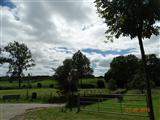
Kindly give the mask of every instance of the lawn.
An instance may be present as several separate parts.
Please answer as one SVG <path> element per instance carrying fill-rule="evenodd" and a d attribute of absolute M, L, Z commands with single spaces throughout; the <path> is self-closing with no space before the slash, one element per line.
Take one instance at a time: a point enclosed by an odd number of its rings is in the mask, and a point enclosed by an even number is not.
<path fill-rule="evenodd" d="M 49 88 L 52 83 L 55 87 L 57 83 L 57 82 L 56 80 L 50 79 L 45 79 L 43 80 L 37 80 L 39 81 L 31 80 L 30 82 L 30 86 L 31 84 L 32 88 L 37 88 L 37 84 L 40 83 L 41 83 L 42 87 L 47 88 Z M 0 89 L 17 89 L 18 87 L 18 80 L 13 80 L 12 82 L 8 82 L 10 81 L 6 78 L 7 79 L 0 80 Z M 96 83 L 98 78 L 90 78 L 86 79 L 82 79 L 82 83 L 85 84 L 92 84 L 96 86 Z M 22 80 L 21 87 L 22 85 L 22 89 L 23 88 L 27 87 L 28 83 L 27 82 L 29 81 L 25 80 Z"/>
<path fill-rule="evenodd" d="M 40 103 L 38 102 L 47 103 L 48 101 L 48 99 L 58 96 L 57 91 L 59 90 L 52 88 L 30 88 L 32 89 L 28 89 L 28 91 L 29 99 L 26 99 L 27 93 L 27 89 L 18 89 L 4 90 L 0 90 L 0 101 L 1 103 L 5 101 L 2 100 L 2 96 L 7 95 L 13 95 L 17 94 L 22 96 L 21 97 L 19 101 L 7 101 L 10 102 L 20 102 L 24 103 L 31 102 L 36 102 Z M 107 94 L 109 92 L 107 88 L 101 89 L 94 88 L 92 89 L 80 89 L 80 94 L 82 95 L 87 94 L 85 95 L 90 94 L 96 94 L 103 93 Z M 36 92 L 37 94 L 37 100 L 31 100 L 31 97 L 33 92 Z"/>
<path fill-rule="evenodd" d="M 6 80 L 0 81 L 0 89 L 17 89 L 19 84 L 18 83 L 17 79 L 16 81 L 9 82 L 6 78 Z M 41 83 L 42 87 L 48 87 L 48 89 L 51 84 L 56 84 L 56 81 L 54 80 L 48 79 L 50 80 L 44 80 L 34 81 L 30 81 L 30 86 L 31 84 L 32 88 L 37 88 L 37 84 L 40 83 Z M 21 87 L 24 88 L 28 85 L 28 81 L 25 80 L 24 82 L 22 79 Z"/>
<path fill-rule="evenodd" d="M 31 102 L 48 102 L 48 100 L 51 96 L 56 95 L 56 91 L 58 90 L 51 88 L 41 88 L 33 89 L 34 88 L 28 90 L 29 99 L 26 99 L 27 91 L 26 89 L 22 89 L 6 90 L 0 90 L 0 102 L 4 102 L 2 100 L 2 96 L 4 95 L 8 95 L 17 94 L 21 95 L 21 97 L 19 101 L 8 101 L 11 102 L 26 102 L 24 103 L 28 102 L 26 103 Z M 32 99 L 31 101 L 31 96 L 33 92 L 36 92 L 37 94 L 37 99 L 33 101 Z"/>
<path fill-rule="evenodd" d="M 66 112 L 61 112 L 62 108 L 51 108 L 35 110 L 31 111 L 27 113 L 22 117 L 15 119 L 18 120 L 136 120 L 134 119 L 141 120 L 149 120 L 149 118 L 145 117 L 132 116 L 124 115 L 118 115 L 107 113 L 108 112 L 117 112 L 121 113 L 122 112 L 121 109 L 120 105 L 117 101 L 117 99 L 112 99 L 103 102 L 99 104 L 90 105 L 83 108 L 82 106 L 81 109 L 82 111 L 78 112 L 80 113 L 76 113 L 76 110 L 71 111 L 73 112 L 68 111 Z M 155 89 L 151 92 L 153 92 L 153 99 L 155 115 L 156 119 L 154 120 L 160 120 L 160 114 L 159 116 L 160 110 L 160 89 Z M 124 108 L 131 107 L 135 108 L 139 107 L 142 107 L 146 105 L 145 101 L 126 101 L 132 97 L 125 97 L 123 98 L 127 100 L 124 102 L 123 103 L 123 108 L 122 110 L 124 110 Z M 135 112 L 131 111 L 127 113 L 130 114 L 148 115 L 144 112 Z M 128 94 L 135 93 L 138 91 L 136 90 L 131 90 L 133 91 L 129 91 Z M 135 97 L 132 99 L 136 99 L 140 97 Z M 145 99 L 143 96 L 142 99 Z M 137 106 L 135 107 L 135 105 L 139 105 Z M 126 112 L 125 110 L 125 112 L 123 111 L 125 114 Z M 131 106 L 128 106 L 129 105 Z M 142 106 L 139 106 L 140 105 Z"/>

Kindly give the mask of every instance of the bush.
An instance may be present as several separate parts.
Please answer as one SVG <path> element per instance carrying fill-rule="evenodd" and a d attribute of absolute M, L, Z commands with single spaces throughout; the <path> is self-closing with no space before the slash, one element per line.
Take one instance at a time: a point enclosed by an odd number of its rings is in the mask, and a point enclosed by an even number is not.
<path fill-rule="evenodd" d="M 82 84 L 78 87 L 83 88 L 96 88 L 96 85 L 92 84 Z"/>
<path fill-rule="evenodd" d="M 32 94 L 32 99 L 37 99 L 37 94 L 38 93 L 34 92 Z"/>
<path fill-rule="evenodd" d="M 23 85 L 22 88 L 26 88 L 26 85 Z"/>
<path fill-rule="evenodd" d="M 30 84 L 29 83 L 28 88 L 32 88 L 32 85 Z"/>
<path fill-rule="evenodd" d="M 110 79 L 108 82 L 108 89 L 111 90 L 116 90 L 117 88 L 116 81 L 114 79 Z"/>
<path fill-rule="evenodd" d="M 37 87 L 40 88 L 42 88 L 42 84 L 41 83 L 37 83 Z"/>
<path fill-rule="evenodd" d="M 55 86 L 52 84 L 50 84 L 49 87 L 52 88 Z"/>
<path fill-rule="evenodd" d="M 97 80 L 97 88 L 105 88 L 105 84 L 104 80 Z"/>

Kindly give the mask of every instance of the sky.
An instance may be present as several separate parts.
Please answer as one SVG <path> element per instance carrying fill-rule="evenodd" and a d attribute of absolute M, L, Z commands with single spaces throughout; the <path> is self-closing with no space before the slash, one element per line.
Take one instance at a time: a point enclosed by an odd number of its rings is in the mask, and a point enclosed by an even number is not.
<path fill-rule="evenodd" d="M 140 58 L 140 53 L 139 46 L 137 38 L 131 40 L 129 37 L 122 37 L 122 36 L 118 39 L 114 39 L 113 42 L 105 42 L 107 41 L 105 33 L 107 26 L 103 21 L 104 20 L 97 15 L 94 0 L 0 0 L 0 21 L 1 25 L 0 34 L 0 47 L 2 48 L 10 42 L 17 41 L 20 43 L 25 43 L 31 51 L 34 61 L 35 59 L 36 66 L 31 68 L 27 71 L 25 71 L 25 74 L 30 73 L 33 75 L 54 75 L 52 68 L 56 68 L 60 65 L 62 65 L 62 61 L 67 58 L 71 58 L 74 53 L 80 50 L 89 58 L 91 62 L 91 66 L 94 70 L 94 75 L 98 76 L 103 75 L 109 69 L 111 60 L 115 57 L 120 55 L 124 55 L 133 54 Z M 144 39 L 144 47 L 147 55 L 153 53 L 160 57 L 160 36 L 156 36 L 152 35 L 150 39 Z M 8 69 L 8 64 L 0 65 L 0 76 L 5 76 Z"/>

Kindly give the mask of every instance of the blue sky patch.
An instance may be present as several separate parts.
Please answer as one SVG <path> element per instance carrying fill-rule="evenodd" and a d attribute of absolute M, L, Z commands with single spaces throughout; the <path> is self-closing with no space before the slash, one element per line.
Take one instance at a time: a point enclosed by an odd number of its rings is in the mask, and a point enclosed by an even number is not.
<path fill-rule="evenodd" d="M 94 53 L 100 54 L 104 56 L 108 54 L 117 55 L 122 55 L 130 53 L 134 51 L 135 49 L 136 48 L 131 48 L 120 50 L 103 50 L 105 51 L 98 49 L 90 48 L 89 48 L 82 49 L 83 52 L 91 54 Z"/>
<path fill-rule="evenodd" d="M 72 49 L 71 49 L 64 47 L 57 47 L 54 49 L 58 52 L 63 52 L 67 54 L 72 53 Z"/>
<path fill-rule="evenodd" d="M 15 8 L 17 6 L 12 2 L 10 1 L 12 0 L 0 0 L 0 6 L 5 6 L 10 8 L 11 9 Z"/>

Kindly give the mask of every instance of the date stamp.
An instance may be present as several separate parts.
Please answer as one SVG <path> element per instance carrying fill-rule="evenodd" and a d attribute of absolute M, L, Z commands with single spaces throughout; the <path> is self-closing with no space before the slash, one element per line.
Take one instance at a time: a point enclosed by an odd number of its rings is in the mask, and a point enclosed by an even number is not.
<path fill-rule="evenodd" d="M 124 108 L 123 111 L 126 112 L 136 112 L 141 113 L 139 112 L 145 113 L 146 112 L 150 112 L 150 109 L 146 107 L 141 107 L 143 108 Z"/>

